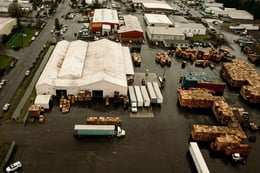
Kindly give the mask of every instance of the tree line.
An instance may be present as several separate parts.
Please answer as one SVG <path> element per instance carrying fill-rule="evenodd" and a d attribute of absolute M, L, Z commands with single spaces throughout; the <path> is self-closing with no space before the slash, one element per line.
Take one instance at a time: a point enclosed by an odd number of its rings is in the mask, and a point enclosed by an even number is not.
<path fill-rule="evenodd" d="M 230 8 L 235 8 L 245 10 L 249 12 L 253 15 L 254 15 L 255 20 L 256 19 L 260 19 L 260 0 L 216 0 L 216 2 L 223 3 L 225 7 Z"/>

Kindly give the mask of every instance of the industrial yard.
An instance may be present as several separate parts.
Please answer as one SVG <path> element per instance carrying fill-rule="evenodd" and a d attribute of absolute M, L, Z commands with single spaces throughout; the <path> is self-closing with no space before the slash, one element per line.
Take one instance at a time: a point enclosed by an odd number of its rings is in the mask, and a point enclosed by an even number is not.
<path fill-rule="evenodd" d="M 260 113 L 259 106 L 260 100 L 259 85 L 259 66 L 255 66 L 249 55 L 225 45 L 220 48 L 215 48 L 211 43 L 191 48 L 176 46 L 170 47 L 160 44 L 153 40 L 149 41 L 147 36 L 136 45 L 128 40 L 121 40 L 122 45 L 105 37 L 91 42 L 86 42 L 72 37 L 75 31 L 68 31 L 72 34 L 56 44 L 57 47 L 50 56 L 51 63 L 38 69 L 40 85 L 36 85 L 36 93 L 42 96 L 42 100 L 32 100 L 25 118 L 25 124 L 18 123 L 15 118 L 8 120 L 1 124 L 1 129 L 3 136 L 10 140 L 15 140 L 16 146 L 12 161 L 20 160 L 24 166 L 18 171 L 22 173 L 82 172 L 147 172 L 151 173 L 190 172 L 196 172 L 196 167 L 189 152 L 190 142 L 197 142 L 208 169 L 211 173 L 224 172 L 258 172 L 260 155 L 258 150 L 260 145 L 259 134 Z M 247 160 L 243 165 L 231 159 L 234 153 L 238 153 Z M 135 14 L 144 26 L 143 15 L 140 9 Z M 116 133 L 119 126 L 125 134 L 121 136 Z M 59 49 L 65 53 L 61 55 Z M 135 95 L 133 100 L 131 92 Z M 80 27 L 81 23 L 74 26 Z M 126 50 L 126 45 L 131 51 Z"/>

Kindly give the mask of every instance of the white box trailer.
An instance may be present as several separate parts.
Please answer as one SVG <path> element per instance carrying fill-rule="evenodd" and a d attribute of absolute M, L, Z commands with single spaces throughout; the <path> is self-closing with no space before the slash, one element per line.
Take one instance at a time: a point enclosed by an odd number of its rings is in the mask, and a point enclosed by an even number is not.
<path fill-rule="evenodd" d="M 153 86 L 156 96 L 158 105 L 159 104 L 163 103 L 163 97 L 160 90 L 159 86 L 157 82 L 153 82 L 153 84 L 152 82 Z"/>
<path fill-rule="evenodd" d="M 141 91 L 143 98 L 144 103 L 144 107 L 149 107 L 150 105 L 150 100 L 147 90 L 145 86 L 140 86 Z"/>
<path fill-rule="evenodd" d="M 134 88 L 133 86 L 128 86 L 128 90 L 130 103 L 131 111 L 133 112 L 137 112 L 137 101 L 135 93 Z"/>
<path fill-rule="evenodd" d="M 203 157 L 199 148 L 197 144 L 197 142 L 190 142 L 189 147 L 189 151 L 191 155 L 195 165 L 198 173 L 210 173 L 210 172 Z"/>
<path fill-rule="evenodd" d="M 146 86 L 150 99 L 150 103 L 157 103 L 157 99 L 156 96 L 153 86 L 151 82 L 147 82 Z"/>
<path fill-rule="evenodd" d="M 137 100 L 137 106 L 139 107 L 143 107 L 144 104 L 143 99 L 140 88 L 139 86 L 134 86 L 136 96 Z"/>

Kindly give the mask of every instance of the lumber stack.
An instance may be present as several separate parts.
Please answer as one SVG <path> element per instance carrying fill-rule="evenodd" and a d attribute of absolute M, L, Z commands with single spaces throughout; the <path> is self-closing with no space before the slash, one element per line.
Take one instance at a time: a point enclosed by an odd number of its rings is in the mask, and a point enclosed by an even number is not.
<path fill-rule="evenodd" d="M 240 138 L 234 135 L 230 135 L 226 134 L 225 135 L 221 135 L 218 137 L 216 137 L 215 141 L 211 142 L 210 147 L 213 151 L 225 151 L 226 147 L 228 146 L 232 146 L 240 144 L 242 142 Z"/>
<path fill-rule="evenodd" d="M 32 105 L 29 107 L 28 114 L 29 122 L 32 123 L 33 123 L 37 120 L 39 120 L 39 123 L 43 123 L 45 119 L 44 114 L 43 116 L 44 108 L 43 110 L 42 106 L 38 105 Z"/>
<path fill-rule="evenodd" d="M 119 117 L 88 117 L 86 121 L 87 124 L 96 125 L 116 125 L 121 126 L 122 122 L 121 118 Z"/>
<path fill-rule="evenodd" d="M 212 90 L 210 90 L 202 88 L 191 88 L 188 90 L 184 90 L 179 88 L 177 91 L 178 93 L 178 98 L 179 102 L 182 107 L 195 108 L 212 108 L 214 101 L 221 100 L 225 100 L 224 97 L 220 96 L 214 96 Z"/>
<path fill-rule="evenodd" d="M 256 104 L 260 104 L 260 74 L 252 67 L 246 62 L 242 60 L 233 60 L 232 62 L 224 63 L 223 63 L 221 71 L 221 73 L 223 77 L 232 87 L 241 88 L 240 93 L 243 99 L 244 99 L 250 103 Z"/>
<path fill-rule="evenodd" d="M 68 113 L 70 110 L 71 105 L 70 100 L 63 97 L 60 99 L 59 107 L 62 113 Z"/>
<path fill-rule="evenodd" d="M 231 122 L 233 117 L 234 117 L 232 108 L 227 104 L 227 102 L 221 100 L 219 101 L 215 101 L 213 104 L 212 110 L 218 122 L 219 122 L 224 125 L 228 125 L 229 122 Z"/>
<path fill-rule="evenodd" d="M 91 91 L 87 90 L 81 90 L 78 92 L 77 99 L 79 101 L 88 101 L 92 100 L 92 95 Z"/>

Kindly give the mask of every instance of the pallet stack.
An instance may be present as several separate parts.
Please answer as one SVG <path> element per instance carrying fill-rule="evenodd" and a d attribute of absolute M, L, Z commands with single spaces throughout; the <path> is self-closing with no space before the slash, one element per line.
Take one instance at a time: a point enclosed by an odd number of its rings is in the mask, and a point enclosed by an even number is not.
<path fill-rule="evenodd" d="M 63 97 L 60 99 L 59 107 L 62 113 L 68 113 L 70 110 L 71 105 L 70 100 Z"/>
<path fill-rule="evenodd" d="M 155 57 L 155 61 L 158 63 L 161 63 L 159 64 L 163 66 L 166 65 L 171 66 L 172 61 L 168 53 L 166 52 L 157 52 Z"/>
<path fill-rule="evenodd" d="M 40 105 L 32 105 L 29 107 L 28 114 L 29 122 L 32 123 L 33 123 L 37 120 L 39 120 L 40 123 L 43 123 L 45 118 L 43 114 L 44 110 Z"/>
<path fill-rule="evenodd" d="M 199 125 L 193 125 L 191 135 L 193 140 L 200 141 L 212 141 L 216 139 L 216 137 L 218 137 L 222 135 L 226 135 L 227 134 L 236 136 L 241 139 L 241 142 L 244 142 L 247 138 L 246 134 L 245 133 L 242 129 L 242 128 L 238 126 L 238 127 L 235 128 L 226 126 L 217 126 Z"/>
<path fill-rule="evenodd" d="M 215 141 L 211 142 L 210 147 L 213 151 L 225 151 L 226 147 L 228 146 L 232 146 L 240 144 L 242 142 L 240 138 L 234 135 L 231 135 L 225 134 L 223 135 L 218 136 L 220 137 L 216 137 Z"/>
<path fill-rule="evenodd" d="M 192 88 L 188 90 L 184 90 L 179 88 L 177 91 L 178 91 L 178 98 L 179 102 L 182 107 L 195 108 L 212 108 L 214 101 L 221 100 L 225 101 L 224 97 L 220 96 L 214 96 L 212 91 L 207 89 L 199 88 Z"/>
<path fill-rule="evenodd" d="M 231 62 L 227 63 L 223 63 L 221 71 L 221 73 L 224 79 L 233 87 L 239 88 L 241 87 L 240 93 L 243 98 L 244 99 L 250 103 L 256 104 L 260 104 L 260 74 L 252 67 L 246 62 L 241 60 L 234 60 Z"/>
<path fill-rule="evenodd" d="M 96 125 L 116 125 L 120 126 L 122 125 L 122 121 L 120 117 L 88 117 L 86 121 L 87 124 Z"/>
<path fill-rule="evenodd" d="M 88 101 L 92 100 L 92 96 L 91 91 L 87 90 L 83 90 L 79 91 L 79 92 L 77 96 L 77 100 L 80 101 Z"/>
<path fill-rule="evenodd" d="M 212 110 L 218 122 L 219 122 L 224 125 L 228 125 L 229 122 L 232 122 L 233 118 L 234 117 L 232 108 L 226 103 L 228 102 L 222 101 L 215 101 L 213 104 Z"/>

